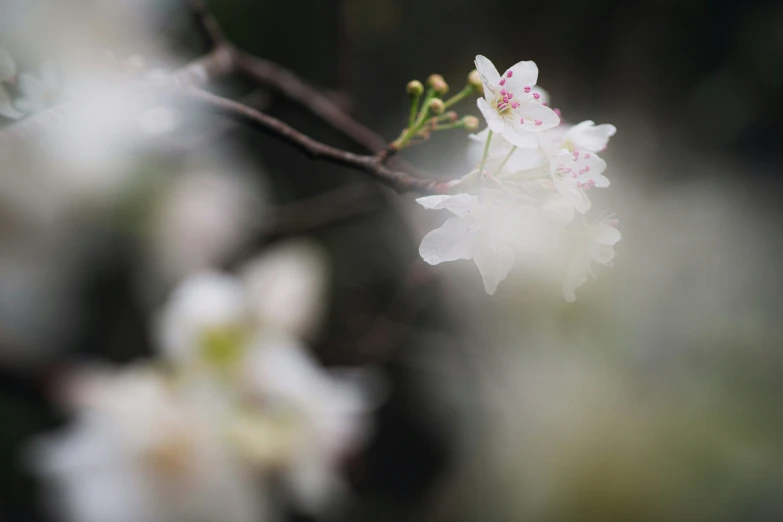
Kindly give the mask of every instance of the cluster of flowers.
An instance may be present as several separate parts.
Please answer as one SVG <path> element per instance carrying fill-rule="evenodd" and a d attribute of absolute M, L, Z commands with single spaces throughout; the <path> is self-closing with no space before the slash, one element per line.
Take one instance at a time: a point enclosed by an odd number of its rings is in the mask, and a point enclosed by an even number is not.
<path fill-rule="evenodd" d="M 483 144 L 483 153 L 476 169 L 451 185 L 462 193 L 418 198 L 417 202 L 427 209 L 446 209 L 456 215 L 423 238 L 420 248 L 421 257 L 430 264 L 472 258 L 481 273 L 487 294 L 494 294 L 500 282 L 504 280 L 514 265 L 515 257 L 554 244 L 552 237 L 572 239 L 571 260 L 565 268 L 562 289 L 567 302 L 575 300 L 575 289 L 585 283 L 594 263 L 610 265 L 614 256 L 614 246 L 621 238 L 614 215 L 603 215 L 590 223 L 575 219 L 575 213 L 584 214 L 591 209 L 590 190 L 608 187 L 611 182 L 603 175 L 607 163 L 596 154 L 603 151 L 616 130 L 611 124 L 596 125 L 590 120 L 572 126 L 561 122 L 559 110 L 548 107 L 549 95 L 537 86 L 538 70 L 534 61 L 519 62 L 501 76 L 491 61 L 483 56 L 477 56 L 473 82 L 484 92 L 477 104 L 489 127 L 470 138 Z"/>
<path fill-rule="evenodd" d="M 345 491 L 340 468 L 346 456 L 361 445 L 368 432 L 368 381 L 365 373 L 326 371 L 308 355 L 305 344 L 317 329 L 327 285 L 324 254 L 310 243 L 294 242 L 272 248 L 240 269 L 237 276 L 210 270 L 198 272 L 182 280 L 163 309 L 158 322 L 158 342 L 167 364 L 136 365 L 122 369 L 95 369 L 73 377 L 64 394 L 76 420 L 62 432 L 38 440 L 33 447 L 34 466 L 47 480 L 64 518 L 84 522 L 157 522 L 212 519 L 234 522 L 274 519 L 277 505 L 268 494 L 270 478 L 283 485 L 289 502 L 310 515 L 332 507 Z"/>

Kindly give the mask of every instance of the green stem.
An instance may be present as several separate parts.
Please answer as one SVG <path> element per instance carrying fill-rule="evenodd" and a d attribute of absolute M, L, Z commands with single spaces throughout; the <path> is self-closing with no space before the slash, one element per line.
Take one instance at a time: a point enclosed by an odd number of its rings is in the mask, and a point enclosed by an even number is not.
<path fill-rule="evenodd" d="M 434 90 L 430 88 L 427 92 L 418 115 L 414 122 L 405 130 L 400 138 L 391 144 L 392 146 L 398 150 L 405 148 L 413 137 L 415 137 L 422 128 L 430 115 L 429 112 L 429 102 L 434 98 L 435 94 Z"/>
<path fill-rule="evenodd" d="M 490 130 L 487 139 L 480 164 L 478 168 L 479 173 L 483 173 L 484 167 L 488 158 L 490 145 L 493 135 L 493 131 Z"/>
<path fill-rule="evenodd" d="M 500 172 L 505 166 L 517 149 L 517 146 L 513 146 L 510 152 L 509 153 L 498 168 L 493 175 L 495 176 L 499 174 Z"/>
<path fill-rule="evenodd" d="M 419 106 L 419 102 L 421 98 L 421 94 L 411 96 L 411 104 L 409 121 L 408 128 L 412 126 L 416 118 Z"/>
<path fill-rule="evenodd" d="M 474 88 L 470 85 L 466 85 L 461 91 L 443 103 L 446 109 L 457 103 L 474 92 Z"/>

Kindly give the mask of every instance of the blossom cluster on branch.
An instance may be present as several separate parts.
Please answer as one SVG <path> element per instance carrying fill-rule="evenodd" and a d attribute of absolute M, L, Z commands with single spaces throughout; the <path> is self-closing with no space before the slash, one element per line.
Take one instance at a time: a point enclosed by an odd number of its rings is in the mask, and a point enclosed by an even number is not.
<path fill-rule="evenodd" d="M 585 215 L 591 208 L 590 194 L 592 190 L 609 187 L 610 181 L 604 174 L 607 163 L 597 154 L 604 150 L 617 129 L 611 124 L 596 125 L 590 120 L 572 126 L 561 121 L 559 110 L 549 108 L 549 95 L 537 85 L 538 69 L 533 61 L 519 62 L 501 75 L 489 59 L 479 55 L 475 61 L 483 92 L 477 103 L 488 127 L 470 138 L 482 145 L 483 151 L 475 169 L 452 184 L 459 193 L 418 198 L 417 202 L 427 209 L 450 211 L 454 216 L 446 221 L 442 227 L 427 234 L 421 243 L 420 254 L 427 263 L 434 264 L 463 259 L 472 259 L 481 273 L 486 293 L 493 294 L 512 269 L 516 257 L 566 243 L 570 245 L 571 261 L 566 265 L 562 288 L 566 300 L 574 301 L 576 289 L 586 281 L 594 263 L 610 265 L 614 256 L 614 246 L 621 238 L 614 215 L 603 213 L 591 222 L 575 219 L 575 215 Z"/>

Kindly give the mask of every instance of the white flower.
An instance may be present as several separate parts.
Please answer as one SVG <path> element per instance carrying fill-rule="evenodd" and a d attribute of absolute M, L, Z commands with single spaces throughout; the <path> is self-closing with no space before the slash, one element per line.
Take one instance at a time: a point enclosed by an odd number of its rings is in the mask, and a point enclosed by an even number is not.
<path fill-rule="evenodd" d="M 249 327 L 250 317 L 245 289 L 239 280 L 229 275 L 208 271 L 187 278 L 176 288 L 162 314 L 159 327 L 160 343 L 165 355 L 177 364 L 188 366 L 205 364 L 222 366 L 235 364 L 241 356 Z"/>
<path fill-rule="evenodd" d="M 500 134 L 508 141 L 517 146 L 527 147 L 535 144 L 535 137 L 529 133 L 545 130 L 557 126 L 560 120 L 557 114 L 540 102 L 541 95 L 533 91 L 538 75 L 538 68 L 533 61 L 519 62 L 507 71 L 501 77 L 492 62 L 483 56 L 478 55 L 475 62 L 484 86 L 484 98 L 479 98 L 477 103 L 491 131 Z"/>
<path fill-rule="evenodd" d="M 323 512 L 343 497 L 346 487 L 340 476 L 339 464 L 350 450 L 362 444 L 367 436 L 369 425 L 367 392 L 355 381 L 330 375 L 319 366 L 298 342 L 284 336 L 273 336 L 261 339 L 257 347 L 250 355 L 248 369 L 248 381 L 254 392 L 271 404 L 278 414 L 285 413 L 292 419 L 296 428 L 294 440 L 287 459 L 282 464 L 283 476 L 297 504 L 308 513 Z"/>
<path fill-rule="evenodd" d="M 16 119 L 20 118 L 24 115 L 16 109 L 13 105 L 9 94 L 2 83 L 10 82 L 14 80 L 16 76 L 16 65 L 12 57 L 8 51 L 4 49 L 0 49 L 0 116 L 12 119 Z"/>
<path fill-rule="evenodd" d="M 323 250 L 314 243 L 304 240 L 292 240 L 271 248 L 242 268 L 241 274 L 249 295 L 251 311 L 256 322 L 260 327 L 287 333 L 297 338 L 307 340 L 312 339 L 320 326 L 325 311 L 328 276 L 327 256 Z"/>
<path fill-rule="evenodd" d="M 64 96 L 64 80 L 53 63 L 47 62 L 41 66 L 39 75 L 36 76 L 28 73 L 22 73 L 19 77 L 19 87 L 20 95 L 15 104 L 16 108 L 25 113 L 30 114 L 42 111 L 62 101 Z"/>
<path fill-rule="evenodd" d="M 202 172 L 190 175 L 184 175 L 177 178 L 162 202 L 154 227 L 153 247 L 155 255 L 165 275 L 180 277 L 216 266 L 239 248 L 253 229 L 253 223 L 257 215 L 255 202 L 247 185 L 241 178 L 224 173 Z"/>
<path fill-rule="evenodd" d="M 188 522 L 192 520 L 223 520 L 229 522 L 255 522 L 263 515 L 264 490 L 259 489 L 238 460 L 229 453 L 221 432 L 221 414 L 170 388 L 162 378 L 150 371 L 135 370 L 99 375 L 88 380 L 78 395 L 74 423 L 60 433 L 38 441 L 32 447 L 33 466 L 47 481 L 58 515 L 64 520 L 79 522 Z"/>
<path fill-rule="evenodd" d="M 583 213 L 587 212 L 592 205 L 586 193 L 593 187 L 604 188 L 610 185 L 609 180 L 602 174 L 606 168 L 606 163 L 594 153 L 583 151 L 571 151 L 562 148 L 550 161 L 550 170 L 555 187 L 560 194 L 567 198 L 578 212 Z"/>
<path fill-rule="evenodd" d="M 562 146 L 572 151 L 580 150 L 590 152 L 600 152 L 606 149 L 609 139 L 616 134 L 616 126 L 609 124 L 595 125 L 593 121 L 587 120 L 568 128 Z"/>
<path fill-rule="evenodd" d="M 530 207 L 509 205 L 502 201 L 491 201 L 485 192 L 484 202 L 476 195 L 465 194 L 433 196 L 418 198 L 417 202 L 427 209 L 447 209 L 457 216 L 447 220 L 440 228 L 430 232 L 423 238 L 419 251 L 424 261 L 432 265 L 462 259 L 473 259 L 482 276 L 486 292 L 491 295 L 495 293 L 498 285 L 507 275 L 514 263 L 514 250 L 522 239 L 522 228 L 531 209 Z"/>
<path fill-rule="evenodd" d="M 568 302 L 572 302 L 576 299 L 575 290 L 584 284 L 587 280 L 588 275 L 592 273 L 591 268 L 593 262 L 606 266 L 610 265 L 615 255 L 613 246 L 621 239 L 621 235 L 615 226 L 617 222 L 614 218 L 610 217 L 586 227 L 585 236 L 582 240 L 576 254 L 567 268 L 562 287 L 564 297 Z"/>

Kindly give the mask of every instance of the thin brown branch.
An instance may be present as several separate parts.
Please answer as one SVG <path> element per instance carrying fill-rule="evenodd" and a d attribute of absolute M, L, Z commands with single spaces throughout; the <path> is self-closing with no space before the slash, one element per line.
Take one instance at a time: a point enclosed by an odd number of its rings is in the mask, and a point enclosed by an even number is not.
<path fill-rule="evenodd" d="M 406 173 L 392 170 L 384 165 L 377 155 L 359 155 L 324 144 L 296 130 L 285 123 L 259 111 L 235 101 L 223 98 L 207 92 L 195 89 L 191 89 L 187 91 L 190 98 L 219 113 L 242 122 L 250 126 L 289 143 L 313 159 L 323 160 L 367 173 L 380 182 L 400 192 L 413 191 L 428 194 L 447 193 L 452 186 L 448 183 L 412 177 Z"/>
<path fill-rule="evenodd" d="M 335 103 L 317 89 L 309 85 L 292 72 L 271 61 L 251 55 L 241 51 L 236 52 L 236 61 L 238 72 L 257 82 L 271 86 L 293 101 L 305 107 L 314 114 L 327 122 L 333 127 L 352 140 L 372 152 L 379 152 L 387 147 L 387 143 L 384 138 L 349 116 Z"/>
<path fill-rule="evenodd" d="M 217 48 L 227 42 L 225 37 L 219 24 L 212 13 L 206 6 L 202 0 L 188 0 L 192 12 L 196 21 L 196 25 L 203 34 L 205 38 L 213 48 Z"/>

